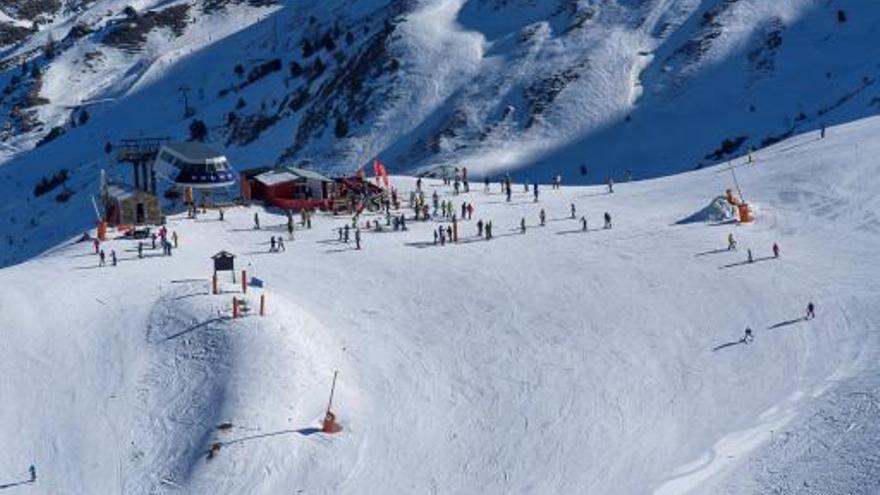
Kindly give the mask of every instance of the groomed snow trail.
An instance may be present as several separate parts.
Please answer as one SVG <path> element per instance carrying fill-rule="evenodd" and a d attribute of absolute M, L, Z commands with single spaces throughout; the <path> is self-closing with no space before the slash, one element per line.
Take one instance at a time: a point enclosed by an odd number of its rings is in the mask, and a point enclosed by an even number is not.
<path fill-rule="evenodd" d="M 880 287 L 873 264 L 880 239 L 876 134 L 880 118 L 831 129 L 826 140 L 804 134 L 761 152 L 752 166 L 736 160 L 736 173 L 746 198 L 758 208 L 757 224 L 678 224 L 732 186 L 731 173 L 722 166 L 651 181 L 617 184 L 613 195 L 601 187 L 541 189 L 537 204 L 519 183 L 509 204 L 494 183 L 489 194 L 473 183 L 469 194 L 453 196 L 450 187 L 426 181 L 427 194 L 475 204 L 474 220 L 460 222 L 461 243 L 442 247 L 432 245 L 432 230 L 446 223 L 408 221 L 408 232 L 364 232 L 361 252 L 337 241 L 337 231 L 349 218 L 318 215 L 313 230 L 298 229 L 284 253 L 268 253 L 269 236 L 285 235 L 285 217 L 256 207 L 227 209 L 224 223 L 212 211 L 195 221 L 174 215 L 168 223 L 182 241 L 174 256 L 137 259 L 131 241 L 113 240 L 103 246 L 120 254 L 120 266 L 99 268 L 88 244 L 70 243 L 23 264 L 0 271 L 0 396 L 16 406 L 0 409 L 0 476 L 12 477 L 36 463 L 39 493 L 567 493 L 614 494 L 755 493 L 784 483 L 761 476 L 759 465 L 800 466 L 800 450 L 779 446 L 780 430 L 807 446 L 816 436 L 805 413 L 835 397 L 843 383 L 856 393 L 862 383 L 876 383 L 876 303 Z M 209 296 L 210 256 L 223 248 L 237 254 L 236 265 L 265 281 L 270 316 L 227 320 L 232 294 Z M 345 430 L 334 437 L 313 432 L 323 414 L 333 369 L 341 370 L 335 408 Z M 838 448 L 866 469 L 877 468 L 859 438 Z M 852 431 L 871 435 L 867 408 L 854 403 Z M 476 237 L 476 219 L 493 220 L 496 238 L 488 242 Z M 568 216 L 571 203 L 589 219 L 589 233 Z M 818 318 L 801 320 L 807 301 L 817 302 Z M 404 201 L 415 180 L 396 176 Z M 753 344 L 738 344 L 746 325 L 756 332 Z M 739 251 L 724 250 L 730 231 L 739 240 Z M 610 212 L 614 228 L 601 230 L 601 215 Z M 782 247 L 781 260 L 768 258 L 774 241 Z M 205 450 L 219 441 L 219 454 L 208 461 Z M 251 228 L 254 213 L 261 215 L 262 231 Z M 549 217 L 546 227 L 537 225 L 542 207 Z M 517 233 L 521 217 L 528 221 L 527 234 Z M 745 263 L 745 249 L 752 250 L 757 261 Z M 248 291 L 253 309 L 261 291 Z"/>

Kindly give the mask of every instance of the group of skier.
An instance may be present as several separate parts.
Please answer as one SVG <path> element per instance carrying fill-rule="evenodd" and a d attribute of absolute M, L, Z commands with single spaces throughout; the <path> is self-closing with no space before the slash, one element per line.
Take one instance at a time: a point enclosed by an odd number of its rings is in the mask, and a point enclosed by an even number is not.
<path fill-rule="evenodd" d="M 734 237 L 732 233 L 729 233 L 727 240 L 728 244 L 727 249 L 729 251 L 733 251 L 737 250 L 738 244 Z M 771 247 L 772 258 L 777 259 L 780 257 L 781 249 L 778 243 L 774 242 Z M 749 263 L 753 263 L 755 260 L 751 248 L 747 248 L 747 254 L 746 261 Z"/>
<path fill-rule="evenodd" d="M 286 250 L 282 236 L 274 237 L 276 236 L 270 236 L 270 247 L 269 252 L 281 252 Z"/>

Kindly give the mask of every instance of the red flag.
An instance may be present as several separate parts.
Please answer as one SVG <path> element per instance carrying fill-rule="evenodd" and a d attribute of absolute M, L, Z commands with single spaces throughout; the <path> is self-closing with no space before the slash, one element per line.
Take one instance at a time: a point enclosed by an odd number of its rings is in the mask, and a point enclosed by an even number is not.
<path fill-rule="evenodd" d="M 376 157 L 374 160 L 374 173 L 377 178 L 381 176 L 384 182 L 386 189 L 390 184 L 386 169 L 383 163 Z"/>

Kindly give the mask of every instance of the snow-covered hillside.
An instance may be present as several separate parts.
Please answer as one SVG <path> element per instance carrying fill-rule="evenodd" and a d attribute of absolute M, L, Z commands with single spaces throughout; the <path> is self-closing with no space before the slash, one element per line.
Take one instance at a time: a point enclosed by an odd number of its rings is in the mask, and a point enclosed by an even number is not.
<path fill-rule="evenodd" d="M 877 113 L 880 6 L 859 0 L 609 0 L 325 0 L 317 3 L 285 0 L 13 0 L 0 5 L 0 161 L 0 229 L 11 254 L 0 254 L 0 265 L 22 260 L 90 224 L 89 199 L 100 169 L 114 167 L 105 147 L 127 137 L 158 136 L 185 139 L 194 120 L 207 124 L 209 142 L 226 151 L 238 167 L 307 160 L 325 172 L 349 172 L 379 156 L 393 172 L 406 173 L 441 164 L 467 166 L 473 175 L 515 171 L 518 178 L 546 180 L 558 172 L 570 183 L 602 183 L 609 177 L 655 177 L 722 161 L 804 131 L 834 125 Z M 53 195 L 34 198 L 34 185 L 66 168 L 73 195 L 60 207 Z"/>
<path fill-rule="evenodd" d="M 715 167 L 655 180 L 617 184 L 612 195 L 602 186 L 541 188 L 538 202 L 518 184 L 509 203 L 495 185 L 458 196 L 440 183 L 425 184 L 444 199 L 476 206 L 473 220 L 460 222 L 461 243 L 435 247 L 431 231 L 448 223 L 407 221 L 408 231 L 363 232 L 363 250 L 337 241 L 337 229 L 351 219 L 318 215 L 311 230 L 299 229 L 283 253 L 268 253 L 269 236 L 284 235 L 285 218 L 257 207 L 228 209 L 222 223 L 213 211 L 193 221 L 177 215 L 168 223 L 181 242 L 170 258 L 150 249 L 139 260 L 133 241 L 111 240 L 102 246 L 119 254 L 119 266 L 100 267 L 89 243 L 66 242 L 37 258 L 0 271 L 0 475 L 0 486 L 27 480 L 33 463 L 37 481 L 17 486 L 17 491 L 49 494 L 138 493 L 572 493 L 607 494 L 876 493 L 880 487 L 877 453 L 878 356 L 876 251 L 880 247 L 877 118 L 832 128 L 824 140 L 815 132 L 799 135 L 760 152 L 754 165 L 737 158 L 736 177 L 759 218 L 753 225 L 684 222 L 734 184 L 727 167 Z M 210 296 L 211 255 L 223 248 L 237 254 L 236 264 L 266 283 L 247 292 L 252 308 L 265 293 L 269 315 L 229 319 L 235 285 L 226 280 L 223 295 Z M 344 429 L 336 436 L 316 433 L 335 369 L 340 372 L 334 408 Z M 493 221 L 495 238 L 487 241 L 476 236 L 476 220 Z M 393 180 L 406 197 L 416 181 L 399 176 Z M 808 300 L 817 304 L 817 318 L 802 320 Z M 752 344 L 739 341 L 748 325 L 756 333 Z M 737 251 L 725 250 L 729 232 L 740 242 Z M 601 230 L 603 212 L 611 213 L 613 229 Z M 769 257 L 772 243 L 781 245 L 781 259 Z M 263 230 L 252 229 L 253 214 L 261 215 Z M 541 208 L 547 212 L 547 226 L 537 225 Z M 206 452 L 219 441 L 220 449 L 210 461 Z M 581 231 L 581 216 L 586 215 L 591 231 Z"/>

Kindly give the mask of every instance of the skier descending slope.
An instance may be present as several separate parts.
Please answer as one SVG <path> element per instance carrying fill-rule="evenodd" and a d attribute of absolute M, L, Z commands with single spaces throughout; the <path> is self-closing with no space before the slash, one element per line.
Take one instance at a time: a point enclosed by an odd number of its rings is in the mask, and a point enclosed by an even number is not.
<path fill-rule="evenodd" d="M 728 238 L 728 250 L 735 250 L 737 245 L 737 244 L 732 233 L 729 233 Z"/>
<path fill-rule="evenodd" d="M 806 313 L 806 319 L 811 319 L 815 318 L 815 306 L 813 302 L 809 302 L 807 306 Z"/>
<path fill-rule="evenodd" d="M 747 344 L 751 343 L 754 339 L 754 338 L 752 330 L 748 327 L 746 327 L 745 331 L 744 336 L 742 340 L 743 343 Z"/>

